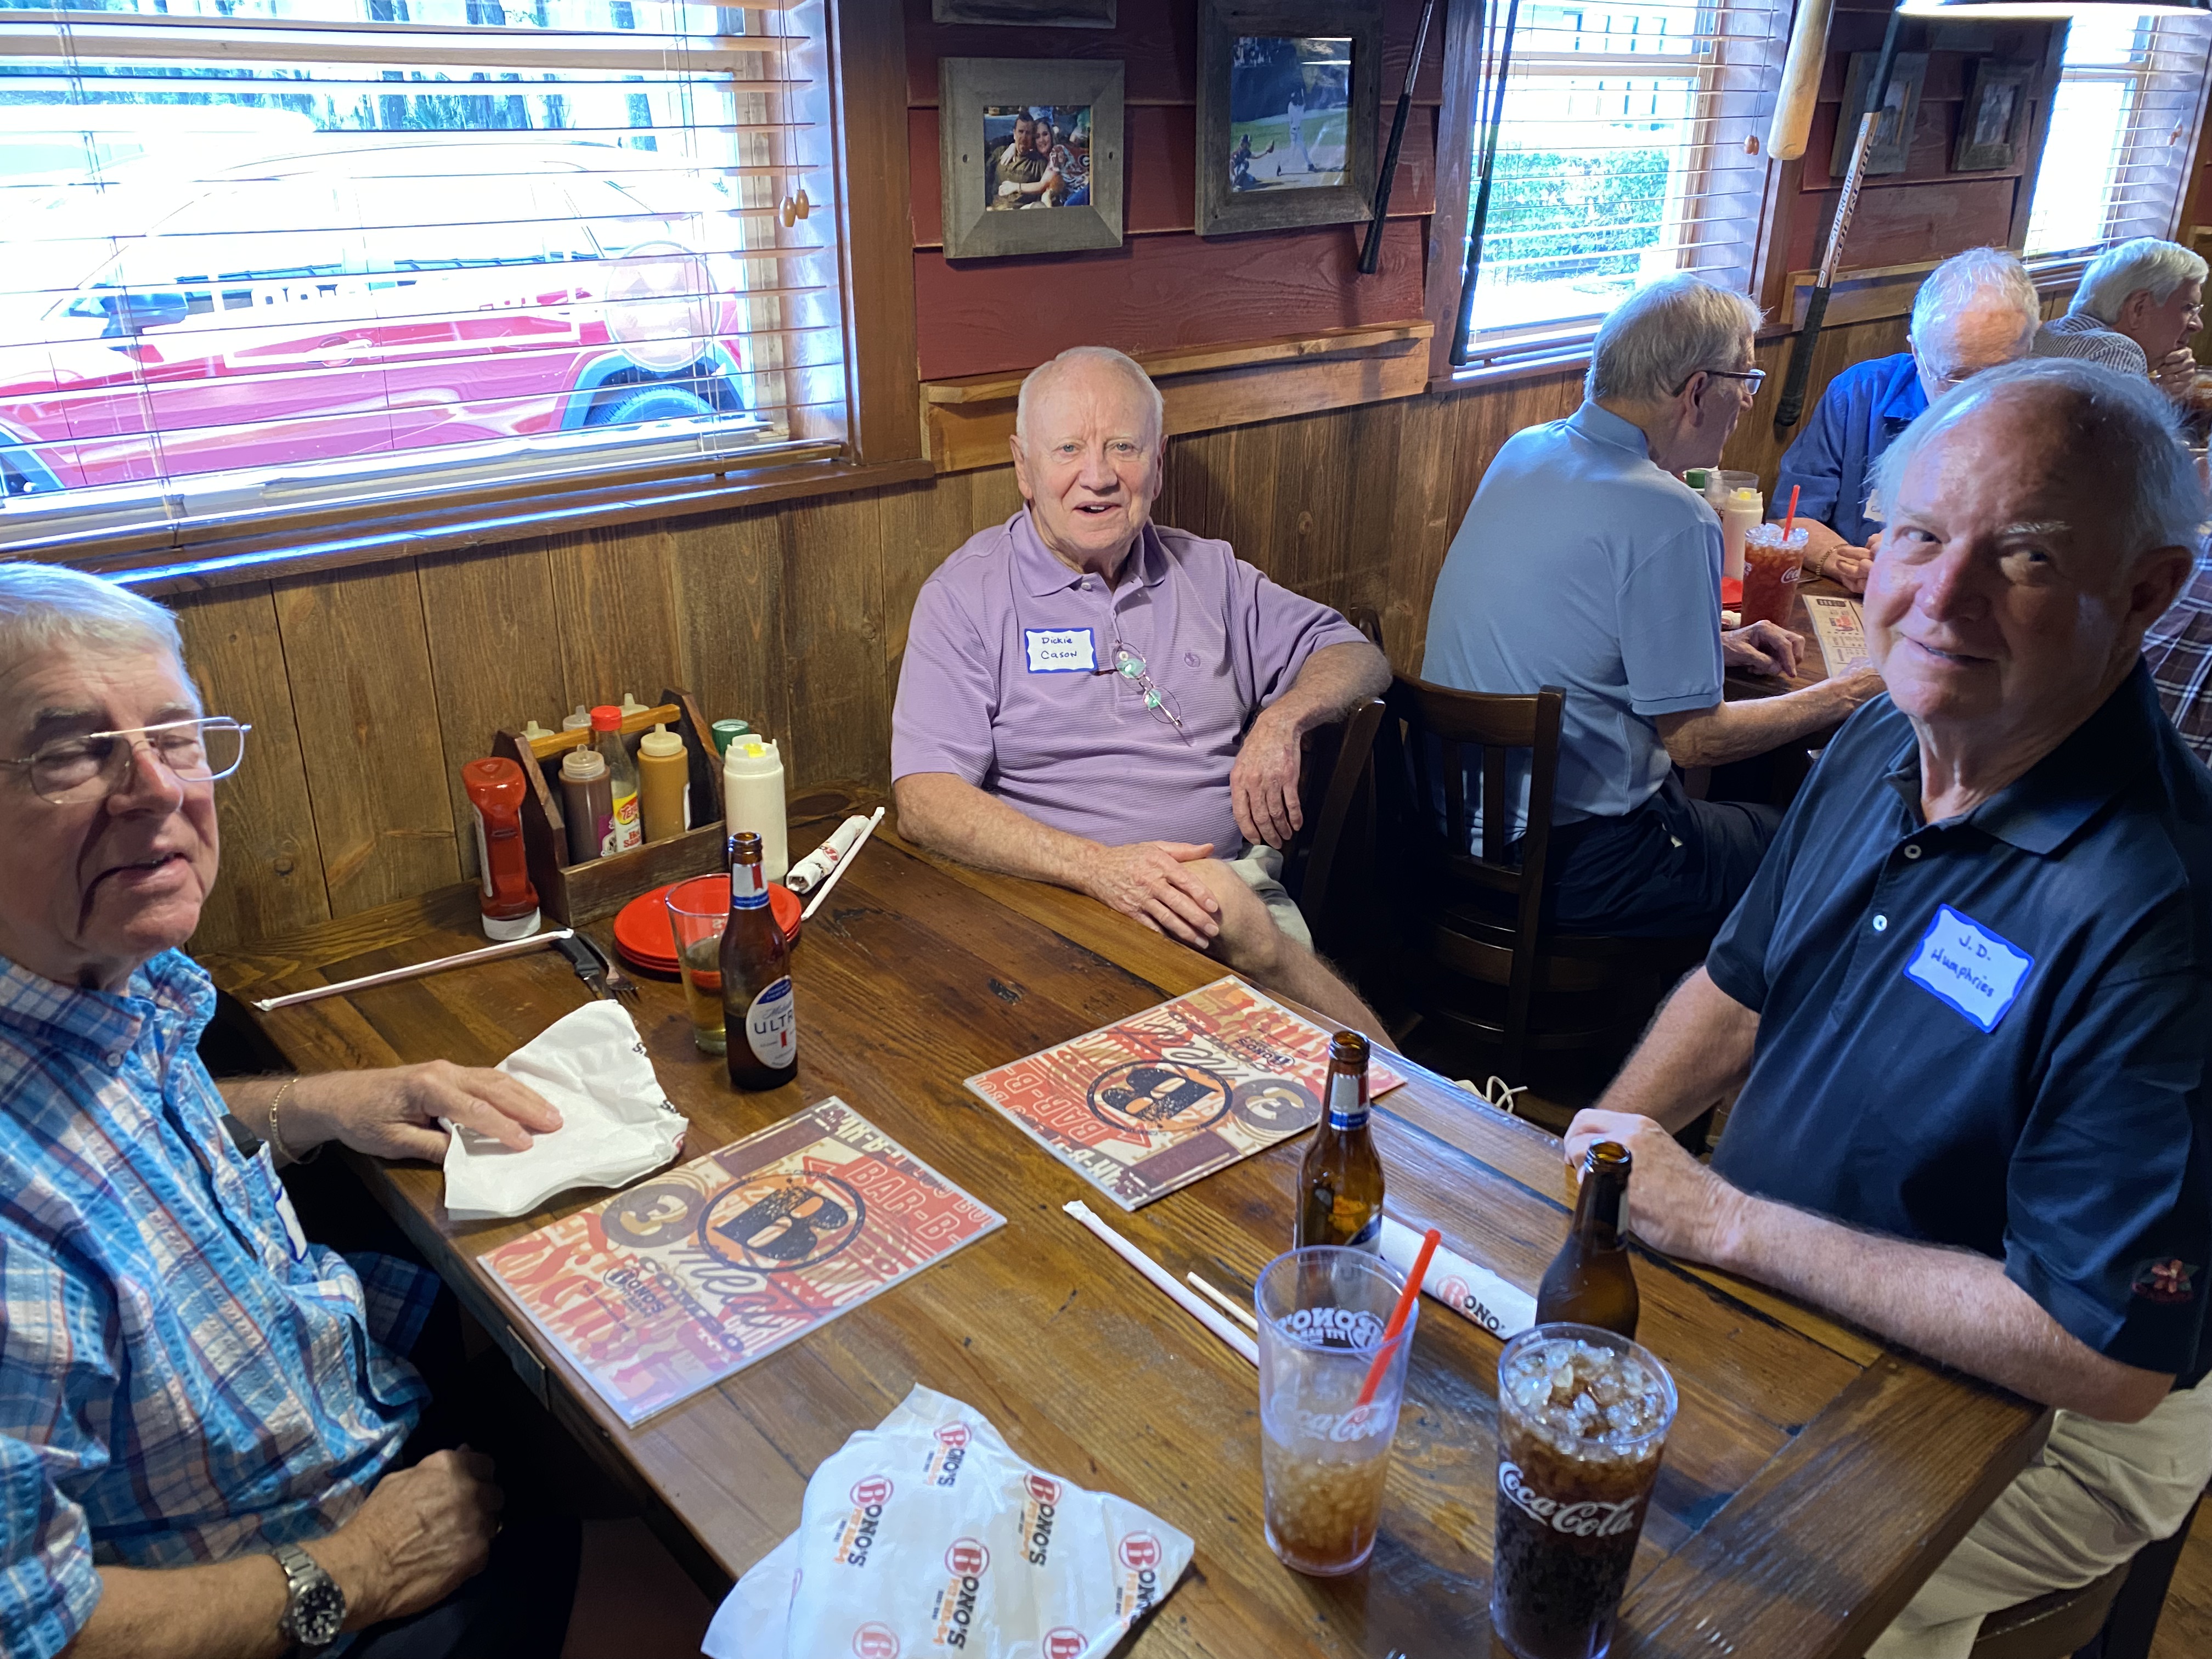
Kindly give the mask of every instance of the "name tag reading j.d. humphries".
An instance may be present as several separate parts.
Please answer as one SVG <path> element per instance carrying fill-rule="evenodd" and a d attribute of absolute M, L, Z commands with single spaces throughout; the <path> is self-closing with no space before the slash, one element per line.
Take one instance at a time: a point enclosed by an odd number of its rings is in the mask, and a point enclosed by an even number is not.
<path fill-rule="evenodd" d="M 1903 973 L 1963 1014 L 1986 1033 L 1993 1030 L 2016 999 L 2034 961 L 2030 956 L 1947 904 L 1942 904 Z"/>
<path fill-rule="evenodd" d="M 1093 630 L 1085 629 L 1031 629 L 1024 630 L 1027 671 L 1032 673 L 1090 672 L 1097 667 Z"/>

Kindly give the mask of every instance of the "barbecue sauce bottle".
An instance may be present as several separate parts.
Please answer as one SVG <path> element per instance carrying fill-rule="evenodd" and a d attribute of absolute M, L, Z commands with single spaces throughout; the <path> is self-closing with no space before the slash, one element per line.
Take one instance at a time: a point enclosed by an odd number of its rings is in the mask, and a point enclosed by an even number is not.
<path fill-rule="evenodd" d="M 758 1091 L 775 1089 L 793 1080 L 796 1073 L 797 1034 L 788 944 L 772 916 L 759 836 L 743 831 L 730 838 L 731 910 L 721 943 L 720 961 L 726 1037 L 726 1059 L 732 1082 L 739 1090 Z"/>
<path fill-rule="evenodd" d="M 1345 1245 L 1379 1255 L 1384 1192 L 1383 1174 L 1369 1129 L 1368 1041 L 1358 1032 L 1340 1031 L 1331 1040 L 1324 1115 L 1301 1165 L 1294 1248 Z"/>
<path fill-rule="evenodd" d="M 1602 1141 L 1591 1146 L 1585 1157 L 1577 1203 L 1568 1238 L 1545 1273 L 1537 1296 L 1536 1322 L 1572 1322 L 1597 1327 L 1633 1340 L 1640 1311 L 1638 1291 L 1627 1249 L 1620 1236 L 1621 1213 L 1632 1165 L 1632 1155 L 1619 1143 Z"/>

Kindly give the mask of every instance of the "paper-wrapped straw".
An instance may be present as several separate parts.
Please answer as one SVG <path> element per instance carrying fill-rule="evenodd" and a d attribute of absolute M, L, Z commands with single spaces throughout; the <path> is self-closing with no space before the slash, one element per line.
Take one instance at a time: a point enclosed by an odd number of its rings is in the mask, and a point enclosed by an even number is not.
<path fill-rule="evenodd" d="M 1063 1205 L 1064 1211 L 1098 1237 L 1126 1261 L 1249 1363 L 1258 1365 L 1258 1350 L 1254 1340 L 1176 1281 L 1154 1261 L 1108 1226 L 1079 1199 Z"/>
<path fill-rule="evenodd" d="M 868 819 L 848 851 L 831 869 L 827 877 L 815 890 L 802 913 L 802 921 L 811 917 L 850 866 L 852 860 L 884 817 L 885 809 L 879 806 Z"/>
<path fill-rule="evenodd" d="M 441 958 L 271 998 L 256 1000 L 254 1006 L 263 1012 L 346 994 L 364 988 L 423 976 L 448 969 L 522 954 L 574 936 L 571 929 L 561 928 Z"/>
<path fill-rule="evenodd" d="M 1422 1281 L 1423 1291 L 1461 1315 L 1502 1338 L 1510 1338 L 1535 1323 L 1534 1297 L 1445 1247 L 1437 1247 Z M 1381 1254 L 1401 1273 L 1410 1274 L 1421 1247 L 1423 1236 L 1386 1213 L 1382 1225 Z"/>
<path fill-rule="evenodd" d="M 832 836 L 804 859 L 791 866 L 784 879 L 785 887 L 803 897 L 825 879 L 870 825 L 867 815 L 854 814 L 847 817 Z"/>

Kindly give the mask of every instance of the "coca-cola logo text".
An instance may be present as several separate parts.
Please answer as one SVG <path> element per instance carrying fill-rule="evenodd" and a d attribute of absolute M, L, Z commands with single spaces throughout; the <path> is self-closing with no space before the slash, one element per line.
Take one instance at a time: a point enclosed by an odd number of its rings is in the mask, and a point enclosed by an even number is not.
<path fill-rule="evenodd" d="M 1500 1460 L 1498 1477 L 1499 1488 L 1514 1504 L 1540 1523 L 1567 1535 L 1585 1538 L 1611 1538 L 1632 1532 L 1640 1521 L 1641 1496 L 1614 1503 L 1588 1501 L 1567 1503 L 1540 1494 L 1528 1486 L 1520 1468 L 1510 1461 Z"/>

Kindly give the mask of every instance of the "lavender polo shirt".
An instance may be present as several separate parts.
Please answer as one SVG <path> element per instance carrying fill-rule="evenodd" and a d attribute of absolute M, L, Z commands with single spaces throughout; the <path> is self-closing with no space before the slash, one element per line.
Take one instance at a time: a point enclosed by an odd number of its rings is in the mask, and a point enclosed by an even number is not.
<path fill-rule="evenodd" d="M 1334 611 L 1276 585 L 1222 542 L 1149 526 L 1131 554 L 1118 589 L 1063 565 L 1039 540 L 1027 509 L 971 538 L 927 579 L 915 605 L 893 720 L 892 776 L 948 772 L 1042 823 L 1112 846 L 1156 839 L 1212 845 L 1218 856 L 1237 858 L 1245 845 L 1234 818 L 1228 779 L 1250 718 L 1288 689 L 1313 651 L 1364 637 Z M 1146 709 L 1137 684 L 1111 672 L 1117 641 L 1138 653 L 1182 718 L 1181 732 Z"/>

